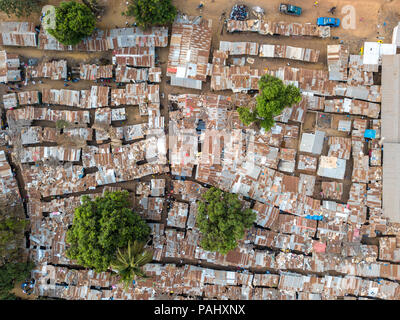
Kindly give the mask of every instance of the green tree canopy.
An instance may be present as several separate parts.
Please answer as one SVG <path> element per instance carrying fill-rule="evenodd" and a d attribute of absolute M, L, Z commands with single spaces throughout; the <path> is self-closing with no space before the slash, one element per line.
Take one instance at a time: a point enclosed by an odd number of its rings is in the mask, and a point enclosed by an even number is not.
<path fill-rule="evenodd" d="M 275 124 L 274 117 L 280 115 L 285 107 L 290 107 L 294 104 L 301 102 L 301 94 L 299 89 L 292 85 L 286 85 L 279 79 L 270 75 L 263 75 L 258 83 L 259 87 L 259 93 L 256 98 L 256 106 L 254 111 L 246 107 L 242 107 L 238 108 L 238 111 L 240 119 L 246 126 L 254 122 L 259 123 L 261 127 L 268 131 Z"/>
<path fill-rule="evenodd" d="M 14 288 L 16 283 L 30 277 L 30 272 L 33 268 L 35 264 L 28 262 L 22 262 L 22 251 L 26 246 L 25 237 L 24 232 L 28 229 L 29 221 L 25 217 L 24 209 L 21 203 L 19 194 L 15 193 L 9 193 L 6 198 L 1 198 L 0 201 L 0 300 L 18 299 L 15 295 L 9 292 Z"/>
<path fill-rule="evenodd" d="M 167 24 L 173 22 L 177 13 L 176 8 L 172 5 L 171 0 L 130 0 L 127 11 L 122 14 L 129 16 L 134 16 L 137 24 L 142 27 L 146 27 L 154 25 L 162 25 Z"/>
<path fill-rule="evenodd" d="M 12 300 L 16 299 L 16 296 L 9 292 L 14 288 L 15 284 L 28 278 L 30 278 L 30 273 L 34 266 L 33 262 L 29 262 L 25 263 L 8 263 L 1 267 L 0 268 L 0 300 Z"/>
<path fill-rule="evenodd" d="M 28 227 L 29 223 L 28 219 L 26 219 L 23 207 L 20 201 L 19 195 L 15 194 L 9 194 L 7 199 L 1 199 L 0 202 L 0 266 L 6 263 L 18 261 L 21 255 L 21 251 L 25 246 L 25 236 L 24 234 Z"/>
<path fill-rule="evenodd" d="M 0 11 L 2 11 L 6 13 L 9 17 L 14 14 L 18 17 L 27 16 L 28 16 L 34 12 L 39 12 L 40 10 L 41 0 L 0 0 Z"/>
<path fill-rule="evenodd" d="M 67 233 L 67 241 L 70 245 L 67 251 L 67 256 L 85 267 L 92 268 L 99 272 L 107 270 L 114 259 L 116 254 L 117 248 L 123 248 L 127 246 L 129 241 L 133 239 L 146 242 L 150 233 L 150 228 L 141 217 L 130 209 L 129 196 L 128 191 L 119 191 L 115 192 L 107 192 L 101 197 L 97 197 L 93 200 L 86 196 L 82 196 L 82 205 L 75 209 L 73 224 Z"/>
<path fill-rule="evenodd" d="M 62 2 L 59 7 L 55 7 L 56 17 L 55 29 L 48 29 L 46 30 L 61 43 L 65 45 L 76 45 L 84 38 L 91 35 L 93 32 L 95 27 L 96 19 L 90 8 L 83 4 L 73 1 L 68 2 Z"/>
<path fill-rule="evenodd" d="M 24 232 L 26 228 L 29 223 L 27 219 L 16 217 L 7 217 L 7 218 L 0 220 L 0 253 L 2 257 L 13 260 L 17 254 L 19 250 L 19 244 L 24 241 Z"/>
<path fill-rule="evenodd" d="M 144 249 L 146 243 L 138 241 L 134 241 L 132 245 L 130 241 L 128 243 L 128 247 L 123 249 L 118 248 L 116 258 L 111 264 L 111 268 L 117 271 L 120 276 L 121 282 L 123 282 L 126 290 L 135 278 L 148 278 L 142 268 L 144 265 L 152 261 L 153 255 L 153 251 Z"/>
<path fill-rule="evenodd" d="M 249 125 L 255 121 L 257 120 L 257 119 L 254 112 L 252 112 L 249 108 L 243 107 L 239 107 L 237 110 L 239 114 L 240 119 L 245 125 Z"/>
<path fill-rule="evenodd" d="M 57 120 L 56 123 L 56 128 L 59 129 L 64 129 L 69 127 L 70 125 L 70 123 L 68 121 L 60 119 L 61 120 Z"/>
<path fill-rule="evenodd" d="M 237 241 L 244 237 L 246 229 L 251 227 L 256 218 L 256 214 L 250 209 L 242 209 L 242 204 L 236 194 L 230 194 L 213 187 L 203 194 L 203 200 L 198 202 L 198 213 L 196 219 L 197 224 L 202 234 L 201 246 L 206 250 L 211 251 L 216 251 L 225 254 L 237 247 Z"/>

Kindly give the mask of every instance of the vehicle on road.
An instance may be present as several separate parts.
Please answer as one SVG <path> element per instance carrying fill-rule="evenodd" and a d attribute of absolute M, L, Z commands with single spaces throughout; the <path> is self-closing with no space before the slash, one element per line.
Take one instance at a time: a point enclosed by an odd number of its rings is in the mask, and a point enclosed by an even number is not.
<path fill-rule="evenodd" d="M 317 25 L 320 26 L 326 26 L 335 27 L 339 27 L 340 23 L 340 19 L 331 17 L 319 17 L 317 20 Z"/>
<path fill-rule="evenodd" d="M 302 8 L 300 7 L 289 4 L 285 4 L 281 3 L 279 9 L 280 12 L 285 14 L 292 15 L 300 16 L 302 12 Z"/>

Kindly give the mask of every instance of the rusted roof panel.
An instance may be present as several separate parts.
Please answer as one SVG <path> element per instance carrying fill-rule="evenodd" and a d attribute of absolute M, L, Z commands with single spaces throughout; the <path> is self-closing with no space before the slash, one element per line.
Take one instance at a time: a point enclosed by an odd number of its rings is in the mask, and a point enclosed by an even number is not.
<path fill-rule="evenodd" d="M 36 38 L 37 32 L 36 32 L 34 23 L 26 22 L 0 22 L 0 45 L 9 46 L 26 46 L 35 47 L 37 43 L 36 42 Z"/>

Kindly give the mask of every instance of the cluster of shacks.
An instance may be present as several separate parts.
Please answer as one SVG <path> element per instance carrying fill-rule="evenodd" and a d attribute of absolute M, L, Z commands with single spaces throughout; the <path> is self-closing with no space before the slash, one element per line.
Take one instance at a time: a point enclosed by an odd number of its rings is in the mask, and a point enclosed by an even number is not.
<path fill-rule="evenodd" d="M 269 132 L 241 124 L 236 107 L 250 104 L 254 97 L 247 93 L 258 89 L 258 81 L 264 72 L 252 67 L 243 56 L 290 59 L 312 63 L 318 61 L 320 52 L 314 49 L 246 42 L 221 41 L 210 62 L 212 21 L 204 18 L 179 16 L 172 27 L 166 75 L 173 86 L 200 89 L 210 76 L 211 92 L 168 95 L 169 121 L 165 121 L 160 110 L 160 85 L 162 73 L 156 58 L 156 48 L 168 46 L 168 28 L 153 28 L 146 32 L 136 28 L 100 30 L 75 47 L 63 46 L 43 30 L 38 34 L 29 23 L 0 23 L 0 44 L 37 47 L 43 50 L 113 51 L 112 65 L 83 64 L 79 66 L 79 78 L 92 83 L 84 90 L 46 88 L 3 95 L 3 102 L 10 131 L 0 137 L 13 148 L 13 155 L 19 162 L 31 225 L 29 255 L 36 264 L 31 276 L 36 280 L 36 295 L 69 299 L 155 299 L 168 296 L 178 299 L 202 298 L 207 299 L 400 299 L 400 223 L 383 209 L 382 193 L 385 164 L 382 160 L 381 107 L 384 91 L 373 81 L 378 66 L 363 64 L 362 58 L 350 54 L 345 45 L 328 46 L 328 71 L 287 66 L 267 72 L 301 89 L 302 102 L 285 109 Z M 66 257 L 66 233 L 73 220 L 74 208 L 80 204 L 80 192 L 95 198 L 105 190 L 124 189 L 122 182 L 135 181 L 134 189 L 128 188 L 135 208 L 151 227 L 153 262 L 144 268 L 149 277 L 124 290 L 116 275 L 66 267 L 75 263 Z M 200 247 L 201 234 L 196 226 L 197 202 L 210 185 L 238 195 L 244 206 L 256 212 L 256 221 L 235 250 L 225 255 L 206 251 Z M 228 31 L 251 32 L 267 34 L 328 37 L 331 29 L 310 24 L 280 23 L 259 20 L 231 21 L 227 25 Z M 43 62 L 25 69 L 29 78 L 65 79 L 68 67 L 66 59 Z M 0 156 L 2 197 L 19 190 L 4 151 Z M 4 82 L 19 81 L 19 59 L 4 52 L 0 74 Z M 126 125 L 128 107 L 137 106 L 141 117 L 148 119 L 139 123 Z M 100 79 L 112 79 L 123 85 L 118 88 L 99 85 Z M 229 64 L 230 56 L 241 56 L 234 64 Z M 61 122 L 69 123 L 62 130 L 54 127 Z"/>

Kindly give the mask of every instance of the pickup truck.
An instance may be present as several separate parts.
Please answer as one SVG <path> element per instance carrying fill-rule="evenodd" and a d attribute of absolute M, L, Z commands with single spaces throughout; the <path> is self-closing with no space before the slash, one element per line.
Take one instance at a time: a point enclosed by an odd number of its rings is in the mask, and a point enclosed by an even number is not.
<path fill-rule="evenodd" d="M 302 12 L 302 8 L 300 7 L 294 6 L 289 4 L 285 4 L 281 3 L 279 9 L 280 12 L 285 14 L 292 15 L 300 16 Z"/>
<path fill-rule="evenodd" d="M 340 19 L 331 17 L 319 17 L 317 20 L 317 25 L 320 26 L 326 26 L 335 27 L 339 27 L 340 23 Z"/>

